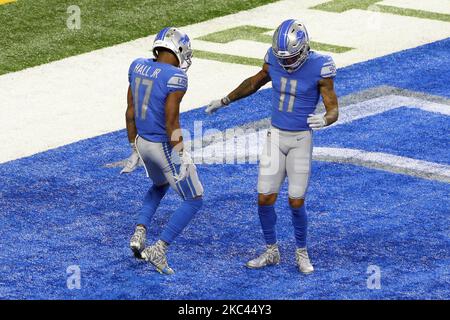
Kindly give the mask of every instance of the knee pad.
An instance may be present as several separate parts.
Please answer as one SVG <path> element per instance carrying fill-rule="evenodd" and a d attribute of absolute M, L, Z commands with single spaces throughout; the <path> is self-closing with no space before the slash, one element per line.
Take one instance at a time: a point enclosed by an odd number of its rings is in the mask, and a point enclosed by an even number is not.
<path fill-rule="evenodd" d="M 280 188 L 280 186 L 279 184 L 269 180 L 265 179 L 259 179 L 257 186 L 257 192 L 260 194 L 268 195 L 271 194 L 278 193 Z"/>
<path fill-rule="evenodd" d="M 289 197 L 289 198 L 296 199 L 304 199 L 307 187 L 306 185 L 296 185 L 290 182 L 289 183 L 288 191 Z"/>

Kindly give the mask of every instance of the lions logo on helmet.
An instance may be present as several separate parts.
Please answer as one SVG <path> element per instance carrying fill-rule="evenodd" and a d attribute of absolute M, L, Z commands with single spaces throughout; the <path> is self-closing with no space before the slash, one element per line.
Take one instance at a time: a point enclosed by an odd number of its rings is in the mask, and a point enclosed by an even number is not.
<path fill-rule="evenodd" d="M 190 39 L 187 34 L 178 29 L 174 27 L 168 27 L 161 30 L 156 36 L 153 45 L 152 50 L 155 57 L 159 56 L 158 55 L 158 48 L 165 48 L 169 50 L 174 53 L 177 58 L 179 62 L 179 67 L 186 72 L 192 63 L 192 52 Z"/>
<path fill-rule="evenodd" d="M 279 64 L 288 72 L 293 72 L 299 69 L 307 59 L 310 51 L 310 46 L 308 33 L 305 26 L 299 21 L 294 19 L 290 19 L 283 22 L 276 30 L 273 37 L 272 47 L 273 53 L 278 60 Z"/>

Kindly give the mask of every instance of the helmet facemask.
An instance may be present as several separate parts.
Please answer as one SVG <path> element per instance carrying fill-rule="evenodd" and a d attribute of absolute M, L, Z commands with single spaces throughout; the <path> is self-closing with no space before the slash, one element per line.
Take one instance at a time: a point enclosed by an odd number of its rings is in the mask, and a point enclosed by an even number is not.
<path fill-rule="evenodd" d="M 279 64 L 288 72 L 294 72 L 296 71 L 303 65 L 307 58 L 310 51 L 309 45 L 305 43 L 303 47 L 298 51 L 300 52 L 293 54 L 295 55 L 286 56 L 284 57 L 276 56 Z"/>
<path fill-rule="evenodd" d="M 184 71 L 187 72 L 192 63 L 193 52 L 191 48 L 189 47 L 185 49 L 184 49 L 181 47 L 179 48 L 180 52 L 180 57 L 177 56 L 177 59 L 178 57 L 180 63 L 179 67 Z M 181 59 L 181 63 L 180 61 Z"/>

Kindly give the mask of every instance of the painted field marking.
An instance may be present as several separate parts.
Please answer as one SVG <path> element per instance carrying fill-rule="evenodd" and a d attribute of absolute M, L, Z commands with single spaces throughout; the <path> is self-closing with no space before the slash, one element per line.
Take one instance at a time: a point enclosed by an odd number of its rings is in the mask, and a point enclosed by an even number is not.
<path fill-rule="evenodd" d="M 258 42 L 267 44 L 272 45 L 272 36 L 274 31 L 273 29 L 265 28 L 249 25 L 244 25 L 236 27 L 227 29 L 212 33 L 197 38 L 195 39 L 200 40 L 207 41 L 217 43 L 228 43 L 232 41 L 241 40 L 246 40 Z M 351 50 L 354 48 L 347 47 L 312 41 L 311 42 L 311 46 L 313 50 L 325 51 L 333 53 L 343 53 Z"/>
<path fill-rule="evenodd" d="M 363 150 L 347 148 L 338 148 L 316 147 L 313 152 L 313 159 L 317 161 L 348 163 L 375 169 L 379 169 L 395 173 L 408 175 L 426 179 L 450 183 L 450 166 L 442 164 L 405 157 L 395 155 L 381 152 L 370 152 Z"/>
<path fill-rule="evenodd" d="M 380 4 L 381 0 L 332 0 L 310 8 L 314 9 L 332 12 L 336 12 L 341 13 L 349 10 L 356 9 L 374 11 L 412 17 L 449 22 L 450 22 L 450 14 L 441 13 L 417 9 L 413 9 L 382 4 Z"/>
<path fill-rule="evenodd" d="M 380 152 L 373 152 L 357 149 L 343 148 L 313 147 L 313 159 L 317 161 L 344 163 L 350 163 L 355 165 L 423 178 L 443 182 L 450 183 L 450 166 L 432 162 Z M 262 151 L 268 127 L 270 123 L 269 119 L 264 119 L 257 122 L 239 127 L 241 135 L 229 137 L 222 131 L 224 139 L 218 141 L 212 136 L 205 136 L 200 143 L 201 148 L 198 148 L 198 140 L 187 142 L 186 146 L 195 146 L 192 154 L 194 161 L 199 164 L 248 163 L 255 163 Z M 450 116 L 450 103 L 446 100 L 442 103 L 430 101 L 418 94 L 404 91 L 404 94 L 415 94 L 415 96 L 407 96 L 399 95 L 402 91 L 395 88 L 381 87 L 353 95 L 355 97 L 374 94 L 381 92 L 391 92 L 401 91 L 397 94 L 388 94 L 349 104 L 341 108 L 339 121 L 334 125 L 324 129 L 328 130 L 334 126 L 352 122 L 359 119 L 376 115 L 394 109 L 404 107 L 420 109 L 424 111 Z M 123 162 L 117 162 L 108 166 L 117 166 Z M 228 161 L 234 159 L 233 163 Z"/>
<path fill-rule="evenodd" d="M 400 96 L 396 95 L 389 95 L 367 100 L 359 103 L 353 104 L 341 109 L 338 122 L 323 129 L 327 130 L 334 127 L 334 126 L 352 122 L 359 119 L 375 115 L 394 109 L 402 107 L 414 108 L 429 112 L 439 113 L 450 117 L 450 105 L 432 102 L 418 98 Z"/>
<path fill-rule="evenodd" d="M 381 5 L 385 5 L 408 9 L 413 9 L 425 11 L 438 13 L 445 14 L 450 14 L 450 0 L 428 0 L 424 1 L 412 0 L 384 0 L 380 2 Z"/>
<path fill-rule="evenodd" d="M 235 27 L 207 34 L 195 39 L 198 40 L 215 43 L 225 44 L 234 41 L 241 40 L 245 40 L 268 44 L 272 44 L 272 35 L 274 31 L 273 29 L 260 27 L 249 25 L 244 25 Z M 241 64 L 245 65 L 260 66 L 263 64 L 263 58 L 260 59 L 220 53 L 203 50 L 195 50 L 194 53 L 195 57 L 223 62 Z M 333 53 L 343 53 L 352 50 L 353 48 L 317 42 L 311 41 L 311 46 L 313 50 L 323 51 Z"/>
<path fill-rule="evenodd" d="M 364 150 L 349 148 L 319 147 L 313 147 L 313 160 L 318 161 L 342 163 L 347 163 L 373 169 L 377 169 L 399 174 L 403 174 L 421 178 L 443 182 L 450 183 L 450 166 L 448 165 L 380 152 L 372 152 Z M 245 136 L 233 137 L 222 142 L 214 143 L 200 149 L 196 149 L 192 154 L 193 158 L 197 164 L 218 164 L 251 163 L 255 164 L 261 153 L 266 137 L 267 129 L 257 132 L 257 138 L 256 143 L 248 144 L 251 147 L 246 147 L 245 141 L 255 141 L 254 136 L 252 140 L 249 135 Z M 107 167 L 124 166 L 125 160 L 107 165 Z M 253 162 L 249 162 L 248 159 L 253 159 Z M 230 159 L 236 162 L 230 163 Z"/>
<path fill-rule="evenodd" d="M 254 58 L 234 55 L 214 52 L 202 50 L 194 50 L 194 57 L 196 58 L 210 60 L 227 63 L 239 64 L 244 65 L 261 67 L 263 64 L 263 59 Z"/>

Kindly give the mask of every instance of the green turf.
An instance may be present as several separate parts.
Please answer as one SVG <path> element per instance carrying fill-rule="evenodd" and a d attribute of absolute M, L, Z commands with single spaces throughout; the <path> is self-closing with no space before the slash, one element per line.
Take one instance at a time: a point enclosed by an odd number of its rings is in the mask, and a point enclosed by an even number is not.
<path fill-rule="evenodd" d="M 0 74 L 11 72 L 53 61 L 135 39 L 153 34 L 163 27 L 168 25 L 183 26 L 248 9 L 265 4 L 275 2 L 275 0 L 177 0 L 170 1 L 152 0 L 82 0 L 72 1 L 50 0 L 19 0 L 18 2 L 0 6 Z M 69 30 L 65 24 L 68 17 L 67 8 L 75 3 L 81 10 L 81 30 Z"/>

